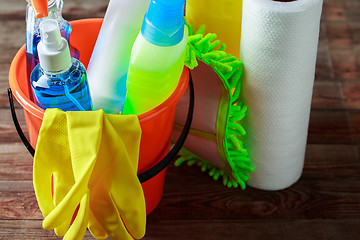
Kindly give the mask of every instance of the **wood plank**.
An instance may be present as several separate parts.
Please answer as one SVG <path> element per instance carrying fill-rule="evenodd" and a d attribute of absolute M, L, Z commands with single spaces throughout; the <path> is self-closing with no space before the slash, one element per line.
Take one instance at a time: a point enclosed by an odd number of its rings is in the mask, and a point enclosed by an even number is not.
<path fill-rule="evenodd" d="M 353 43 L 355 44 L 359 44 L 360 42 L 360 24 L 356 21 L 349 21 L 349 25 L 351 30 Z M 360 8 L 360 3 L 359 6 Z M 359 63 L 360 65 L 360 62 Z"/>
<path fill-rule="evenodd" d="M 23 193 L 34 192 L 33 183 L 32 184 L 32 179 L 28 180 L 24 180 L 26 181 L 18 180 L 14 181 L 4 180 L 6 181 L 0 180 L 0 192 L 6 192 L 19 193 Z"/>
<path fill-rule="evenodd" d="M 359 1 L 353 0 L 351 0 L 346 2 L 347 6 L 347 17 L 349 21 L 353 21 L 360 22 L 360 5 Z"/>
<path fill-rule="evenodd" d="M 4 239 L 21 240 L 25 239 L 32 240 L 52 239 L 56 239 L 60 240 L 61 238 L 55 235 L 54 231 L 47 231 L 42 228 L 42 220 L 0 220 L 0 233 L 1 231 L 0 239 Z M 87 231 L 83 239 L 87 240 L 88 239 L 94 239 L 88 231 Z"/>
<path fill-rule="evenodd" d="M 148 240 L 157 239 L 155 240 L 166 239 L 178 240 L 189 239 L 198 240 L 202 239 L 207 240 L 215 240 L 224 239 L 235 240 L 244 239 L 248 240 L 271 239 L 312 240 L 335 240 L 344 239 L 351 240 L 360 239 L 357 230 L 360 224 L 360 219 L 339 221 L 335 220 L 298 220 L 294 219 L 282 220 L 254 220 L 233 220 L 227 221 L 215 219 L 197 220 L 175 220 L 159 220 L 154 224 L 148 224 L 146 237 L 144 239 Z M 152 221 L 152 216 L 150 216 L 148 221 Z"/>
<path fill-rule="evenodd" d="M 0 26 L 1 24 L 0 33 L 0 50 L 1 48 L 0 60 L 0 108 L 7 108 L 9 107 L 6 89 L 9 87 L 9 81 L 8 76 L 11 62 L 16 53 L 25 42 L 25 27 L 23 21 L 16 20 L 14 21 L 9 20 L 9 21 L 0 20 Z M 6 7 L 1 8 L 1 6 L 4 2 L 11 2 L 9 1 L 1 1 L 0 10 Z M 10 9 L 12 4 L 10 3 Z"/>
<path fill-rule="evenodd" d="M 205 174 L 201 174 L 199 169 L 184 166 L 178 168 L 171 166 L 168 171 L 163 198 L 159 206 L 153 214 L 159 216 L 163 219 L 173 219 L 174 215 L 178 219 L 277 219 L 315 219 L 319 217 L 337 219 L 360 218 L 360 180 L 311 180 L 301 179 L 290 188 L 284 190 L 271 192 L 258 190 L 249 187 L 244 191 L 237 189 L 228 189 L 219 182 L 214 181 Z M 2 181 L 1 184 L 7 187 L 1 187 L 0 202 L 0 219 L 41 219 L 41 214 L 37 205 L 35 195 L 31 188 L 31 183 L 27 181 Z M 12 186 L 16 186 L 14 191 L 8 191 Z"/>
<path fill-rule="evenodd" d="M 9 108 L 1 109 L 0 107 L 0 143 L 5 143 L 12 142 L 16 143 L 21 141 L 21 140 L 17 133 L 11 115 L 10 110 Z M 17 109 L 16 114 L 21 127 L 25 134 L 27 135 L 27 129 L 23 110 L 21 109 Z"/>
<path fill-rule="evenodd" d="M 331 81 L 336 80 L 334 77 L 334 73 L 332 68 L 331 65 L 331 61 L 330 57 L 329 52 L 328 40 L 326 32 L 326 24 L 325 22 L 321 22 L 320 27 L 319 40 L 316 65 L 315 77 L 316 81 Z"/>
<path fill-rule="evenodd" d="M 205 219 L 235 219 L 239 218 L 250 219 L 276 219 L 291 218 L 295 219 L 306 218 L 316 218 L 321 216 L 323 218 L 353 218 L 360 217 L 360 180 L 313 180 L 301 179 L 290 188 L 280 191 L 273 192 L 257 190 L 249 187 L 244 191 L 237 189 L 228 189 L 222 186 L 222 184 L 211 179 L 205 173 L 201 174 L 199 169 L 180 166 L 182 167 L 169 169 L 166 181 L 163 199 L 159 207 L 154 214 L 160 215 L 164 218 L 172 218 L 176 215 L 178 218 Z"/>
<path fill-rule="evenodd" d="M 347 111 L 342 109 L 336 110 L 318 110 L 314 109 L 316 110 L 311 111 L 310 118 L 308 133 L 308 144 L 354 144 L 355 142 L 352 135 L 356 132 L 350 124 L 350 120 Z"/>
<path fill-rule="evenodd" d="M 348 21 L 329 21 L 326 25 L 326 29 L 327 37 L 332 40 L 330 42 L 333 40 L 340 39 L 351 39 L 351 31 L 348 23 L 346 22 Z M 332 48 L 336 48 L 339 46 L 333 45 L 331 45 Z"/>
<path fill-rule="evenodd" d="M 360 110 L 360 82 L 359 80 L 357 81 L 348 81 L 342 82 L 342 93 L 344 100 L 344 104 L 347 109 L 358 110 Z"/>
<path fill-rule="evenodd" d="M 343 50 L 331 49 L 330 52 L 331 59 L 335 77 L 337 77 L 343 79 L 359 79 L 360 75 L 360 72 L 359 67 L 357 62 L 357 58 L 353 50 L 354 49 Z"/>
<path fill-rule="evenodd" d="M 360 144 L 360 111 L 351 111 L 350 114 L 351 123 L 353 128 L 354 128 L 355 132 L 354 136 L 353 136 L 357 144 Z"/>
<path fill-rule="evenodd" d="M 28 219 L 26 220 L 35 219 L 42 219 L 42 215 L 39 209 L 35 196 L 34 192 L 1 192 L 0 199 L 0 219 Z M 7 183 L 1 182 L 2 185 Z"/>
<path fill-rule="evenodd" d="M 331 81 L 315 81 L 313 91 L 312 102 L 311 106 L 312 110 L 319 109 L 342 109 L 343 107 L 343 101 L 341 93 L 341 85 L 339 82 Z"/>
<path fill-rule="evenodd" d="M 319 42 L 319 50 L 317 56 L 316 68 L 315 75 L 315 82 L 320 81 L 336 81 L 338 80 L 334 77 L 334 73 L 333 70 L 331 66 L 330 56 L 327 49 L 323 51 L 321 51 L 320 46 L 326 47 L 326 40 Z"/>
<path fill-rule="evenodd" d="M 344 2 L 345 1 L 325 1 L 324 3 L 323 14 L 327 22 L 338 21 L 346 21 L 347 19 L 347 14 L 346 16 L 347 10 L 346 6 Z"/>
<path fill-rule="evenodd" d="M 32 171 L 33 161 L 32 157 L 28 152 L 22 143 L 12 144 L 0 144 L 0 181 L 4 180 L 11 181 L 20 181 L 27 180 L 32 181 Z"/>
<path fill-rule="evenodd" d="M 0 62 L 0 71 L 8 71 L 10 66 L 11 60 L 15 55 L 18 50 L 25 42 L 25 26 L 24 21 L 15 20 L 11 20 L 7 21 L 1 20 L 0 22 L 1 26 L 0 31 L 0 45 L 1 49 Z"/>
<path fill-rule="evenodd" d="M 253 240 L 264 239 L 321 240 L 341 239 L 352 240 L 358 240 L 358 236 L 357 229 L 360 223 L 358 219 L 351 219 L 342 221 L 334 220 L 287 220 L 273 221 L 263 220 L 259 221 L 249 220 L 229 220 L 231 221 L 212 219 L 208 219 L 204 221 L 187 219 L 189 220 L 165 220 L 154 218 L 151 214 L 148 219 L 147 231 L 144 240 L 166 240 L 170 239 L 177 240 L 201 240 L 199 239 L 214 240 L 225 239 L 232 239 L 236 240 L 241 239 Z M 27 239 L 62 239 L 56 237 L 52 231 L 47 231 L 41 228 L 41 221 L 15 220 L 0 220 L 0 231 L 3 232 L 0 239 L 4 239 L 23 240 L 25 235 Z M 83 239 L 93 239 L 88 231 Z"/>
<path fill-rule="evenodd" d="M 340 182 L 343 179 L 360 179 L 360 167 L 359 160 L 360 158 L 357 146 L 355 145 L 326 145 L 308 144 L 306 149 L 305 164 L 302 179 L 311 180 L 324 180 L 335 181 L 335 179 L 339 179 Z"/>

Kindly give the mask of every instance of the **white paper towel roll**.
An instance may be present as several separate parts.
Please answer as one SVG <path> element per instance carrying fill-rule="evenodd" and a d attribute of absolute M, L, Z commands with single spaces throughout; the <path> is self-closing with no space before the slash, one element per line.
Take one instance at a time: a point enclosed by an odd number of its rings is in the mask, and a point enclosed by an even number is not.
<path fill-rule="evenodd" d="M 298 180 L 301 175 L 303 167 L 314 77 L 319 33 L 320 19 L 323 0 L 298 0 L 290 2 L 281 2 L 269 0 L 244 0 L 240 59 L 244 62 L 245 70 L 242 101 L 248 106 L 248 116 L 244 124 L 248 132 L 244 141 L 248 149 L 255 170 L 250 175 L 249 185 L 256 188 L 267 190 L 278 190 L 288 187 Z"/>

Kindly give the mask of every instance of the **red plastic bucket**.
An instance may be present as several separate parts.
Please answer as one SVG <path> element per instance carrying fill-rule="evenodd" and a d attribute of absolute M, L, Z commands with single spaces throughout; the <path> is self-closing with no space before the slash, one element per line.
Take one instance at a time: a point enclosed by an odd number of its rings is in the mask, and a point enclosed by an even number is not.
<path fill-rule="evenodd" d="M 175 115 L 176 105 L 187 88 L 188 80 L 188 71 L 184 69 L 177 87 L 173 94 L 164 102 L 159 106 L 154 109 L 139 116 L 142 133 L 140 147 L 139 164 L 138 175 L 148 170 L 161 160 L 168 153 L 170 146 L 172 129 Z M 10 87 L 14 96 L 24 109 L 25 117 L 31 144 L 35 148 L 42 121 L 44 110 L 39 107 L 30 100 L 29 87 L 29 83 L 26 71 L 26 54 L 25 45 L 18 51 L 11 64 L 9 78 Z M 89 61 L 102 23 L 102 19 L 84 19 L 71 22 L 72 30 L 70 44 L 80 51 L 80 60 L 86 67 Z M 165 178 L 166 168 L 155 176 L 142 184 L 145 197 L 147 214 L 153 211 L 158 204 L 162 196 Z"/>

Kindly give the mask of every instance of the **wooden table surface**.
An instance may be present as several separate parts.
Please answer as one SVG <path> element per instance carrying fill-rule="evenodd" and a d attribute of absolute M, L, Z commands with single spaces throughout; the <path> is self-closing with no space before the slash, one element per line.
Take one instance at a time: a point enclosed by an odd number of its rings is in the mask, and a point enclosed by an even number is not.
<path fill-rule="evenodd" d="M 282 239 L 324 239 L 360 239 L 360 0 L 325 0 L 322 18 L 314 91 L 304 171 L 300 180 L 288 189 L 273 192 L 261 191 L 249 187 L 245 190 L 224 188 L 220 182 L 216 182 L 196 168 L 184 166 L 177 168 L 173 166 L 169 167 L 162 201 L 156 210 L 148 216 L 146 239 Z M 8 72 L 11 60 L 19 48 L 24 44 L 25 32 L 25 0 L 0 0 L 0 192 L 0 239 L 57 239 L 53 232 L 43 230 L 41 226 L 42 217 L 35 198 L 32 182 L 32 158 L 22 144 L 12 123 L 6 93 L 8 86 Z M 103 17 L 108 1 L 90 0 L 65 0 L 63 15 L 68 20 L 93 17 Z M 17 105 L 21 125 L 25 126 L 24 118 L 21 107 Z M 88 232 L 83 239 L 93 239 Z"/>

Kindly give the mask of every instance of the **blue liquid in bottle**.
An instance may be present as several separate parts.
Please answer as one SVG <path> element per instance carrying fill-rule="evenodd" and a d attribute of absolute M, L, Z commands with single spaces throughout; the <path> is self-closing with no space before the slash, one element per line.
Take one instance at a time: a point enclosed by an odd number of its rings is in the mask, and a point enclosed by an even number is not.
<path fill-rule="evenodd" d="M 31 84 L 33 88 L 35 103 L 43 109 L 52 108 L 58 108 L 64 111 L 83 111 L 92 110 L 92 104 L 87 80 L 85 68 L 82 63 L 72 57 L 70 68 L 66 71 L 61 73 L 51 72 L 50 73 L 43 70 L 40 65 L 36 66 L 31 75 Z"/>

